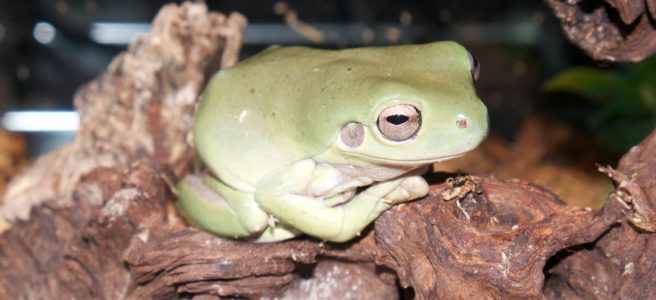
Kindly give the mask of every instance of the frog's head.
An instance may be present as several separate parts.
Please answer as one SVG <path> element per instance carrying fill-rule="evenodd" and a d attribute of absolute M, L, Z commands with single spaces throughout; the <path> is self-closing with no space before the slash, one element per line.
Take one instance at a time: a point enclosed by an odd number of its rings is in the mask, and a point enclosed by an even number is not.
<path fill-rule="evenodd" d="M 479 73 L 479 64 L 472 54 L 458 44 L 451 42 L 443 42 L 408 47 L 414 48 L 387 54 L 395 57 L 386 67 L 377 61 L 376 68 L 388 68 L 390 72 L 379 76 L 362 78 L 360 85 L 366 92 L 367 101 L 362 102 L 367 112 L 345 121 L 335 144 L 343 154 L 349 157 L 379 164 L 402 165 L 419 165 L 457 157 L 473 149 L 481 143 L 488 133 L 488 117 L 486 108 L 476 94 L 474 85 Z"/>

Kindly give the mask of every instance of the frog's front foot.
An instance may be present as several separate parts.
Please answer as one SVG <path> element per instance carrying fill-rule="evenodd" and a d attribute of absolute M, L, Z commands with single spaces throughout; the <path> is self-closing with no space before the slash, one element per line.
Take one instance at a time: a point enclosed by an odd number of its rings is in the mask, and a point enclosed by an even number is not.
<path fill-rule="evenodd" d="M 419 176 L 410 176 L 402 179 L 398 187 L 388 194 L 383 197 L 383 202 L 391 204 L 396 204 L 406 202 L 420 198 L 426 196 L 428 193 L 428 184 L 423 177 Z"/>

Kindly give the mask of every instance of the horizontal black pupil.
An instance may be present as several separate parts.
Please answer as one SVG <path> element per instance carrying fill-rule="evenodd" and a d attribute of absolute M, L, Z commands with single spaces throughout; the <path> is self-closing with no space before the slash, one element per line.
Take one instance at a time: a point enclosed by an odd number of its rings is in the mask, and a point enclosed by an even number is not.
<path fill-rule="evenodd" d="M 403 124 L 409 120 L 409 118 L 408 116 L 396 114 L 397 115 L 393 115 L 386 117 L 386 121 L 392 124 L 397 125 Z"/>

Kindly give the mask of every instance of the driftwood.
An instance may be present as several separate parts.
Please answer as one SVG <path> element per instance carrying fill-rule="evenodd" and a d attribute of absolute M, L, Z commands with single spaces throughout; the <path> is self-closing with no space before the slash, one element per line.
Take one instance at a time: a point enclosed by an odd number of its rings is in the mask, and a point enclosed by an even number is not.
<path fill-rule="evenodd" d="M 656 223 L 656 130 L 648 138 L 624 156 L 619 163 L 618 171 L 604 170 L 616 182 L 616 189 L 610 196 L 602 214 L 611 209 L 621 211 L 630 222 L 619 222 L 613 226 L 593 244 L 578 249 L 578 251 L 565 252 L 554 258 L 554 264 L 548 271 L 549 279 L 545 288 L 545 294 L 552 298 L 579 297 L 585 299 L 652 299 L 656 293 L 656 234 L 654 234 Z"/>
<path fill-rule="evenodd" d="M 572 0 L 545 0 L 561 23 L 564 33 L 571 42 L 577 45 L 594 59 L 613 62 L 635 62 L 640 61 L 656 53 L 656 0 L 633 0 L 629 1 L 615 0 L 592 1 Z"/>
<path fill-rule="evenodd" d="M 656 235 L 652 234 L 656 226 L 656 161 L 656 132 L 625 156 L 617 169 L 603 168 L 618 186 L 600 211 L 567 206 L 548 190 L 527 183 L 469 176 L 433 184 L 429 196 L 418 201 L 400 205 L 383 214 L 361 237 L 345 244 L 326 243 L 306 237 L 280 243 L 260 244 L 223 239 L 189 226 L 175 213 L 172 183 L 188 171 L 195 153 L 188 142 L 194 104 L 208 76 L 219 67 L 235 63 L 246 21 L 239 15 L 226 16 L 207 12 L 203 4 L 187 4 L 166 6 L 154 21 L 153 32 L 133 43 L 127 52 L 116 58 L 105 74 L 78 91 L 75 104 L 82 117 L 82 127 L 73 144 L 40 159 L 10 183 L 0 210 L 5 229 L 0 239 L 0 294 L 10 298 L 48 299 L 53 298 L 213 298 L 225 296 L 301 299 L 310 297 L 348 299 L 391 299 L 414 296 L 418 299 L 453 298 L 561 298 L 647 298 L 656 292 Z"/>

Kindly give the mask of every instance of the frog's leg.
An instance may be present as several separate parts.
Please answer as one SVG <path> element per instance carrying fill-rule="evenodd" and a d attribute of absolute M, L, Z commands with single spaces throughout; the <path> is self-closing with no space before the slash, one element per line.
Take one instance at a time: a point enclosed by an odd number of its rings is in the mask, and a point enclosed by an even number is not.
<path fill-rule="evenodd" d="M 344 180 L 344 174 L 326 164 L 318 164 L 311 159 L 307 159 L 274 173 L 261 181 L 256 188 L 255 197 L 261 208 L 275 216 L 285 223 L 307 234 L 327 240 L 340 242 L 348 240 L 356 236 L 371 222 L 383 212 L 395 204 L 425 196 L 428 190 L 428 186 L 424 179 L 419 176 L 402 177 L 391 181 L 376 183 L 344 203 L 333 207 L 323 200 L 332 199 L 342 193 L 351 193 L 354 186 L 353 181 Z M 320 181 L 312 180 L 318 177 L 322 177 Z M 329 191 L 324 193 L 315 191 Z M 317 187 L 318 182 L 321 186 Z"/>
<path fill-rule="evenodd" d="M 253 194 L 234 189 L 209 176 L 202 178 L 192 175 L 188 175 L 176 186 L 180 194 L 177 204 L 188 218 L 195 224 L 209 231 L 221 236 L 237 238 L 238 237 L 249 237 L 264 230 L 267 225 L 267 214 L 259 208 L 258 204 L 254 201 Z"/>

